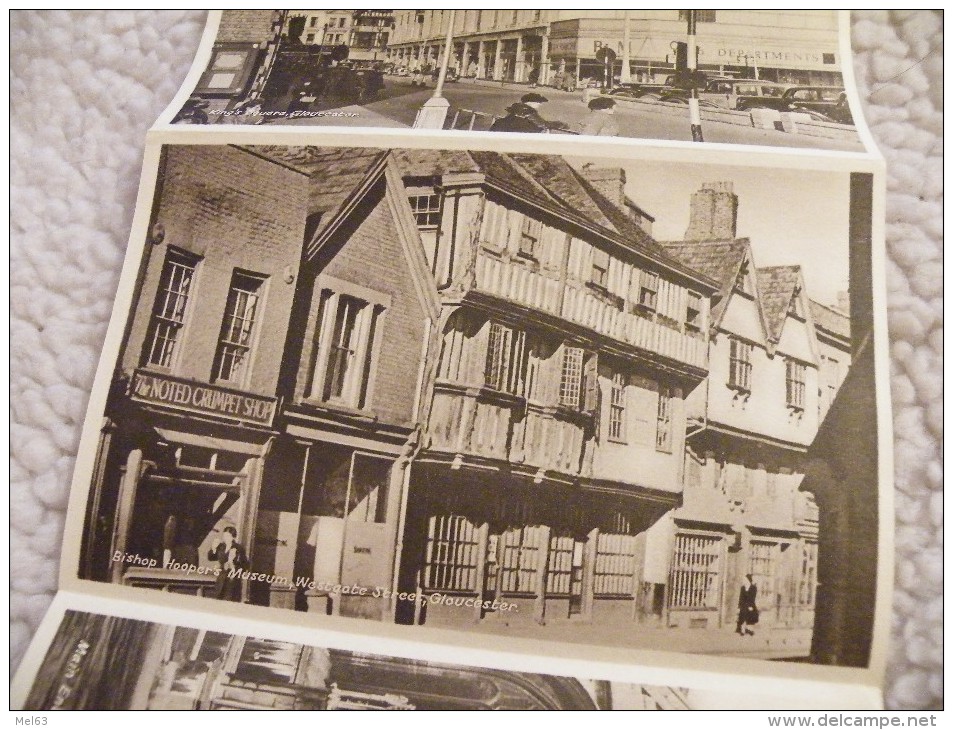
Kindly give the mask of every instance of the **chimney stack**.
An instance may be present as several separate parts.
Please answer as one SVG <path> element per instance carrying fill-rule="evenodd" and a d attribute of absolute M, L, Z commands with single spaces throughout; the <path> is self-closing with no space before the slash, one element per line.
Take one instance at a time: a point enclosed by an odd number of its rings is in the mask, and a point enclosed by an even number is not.
<path fill-rule="evenodd" d="M 582 174 L 600 193 L 620 209 L 624 210 L 626 176 L 623 168 L 610 168 L 596 167 L 587 162 L 581 169 Z"/>
<path fill-rule="evenodd" d="M 733 190 L 733 184 L 729 180 L 710 183 L 703 183 L 700 189 L 691 197 L 690 222 L 684 237 L 686 241 L 729 240 L 736 238 L 738 199 Z"/>

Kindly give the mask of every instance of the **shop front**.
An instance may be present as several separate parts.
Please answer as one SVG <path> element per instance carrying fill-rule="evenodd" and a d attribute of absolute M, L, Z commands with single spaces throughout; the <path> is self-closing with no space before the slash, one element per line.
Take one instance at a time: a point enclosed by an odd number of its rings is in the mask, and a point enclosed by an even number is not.
<path fill-rule="evenodd" d="M 103 429 L 92 510 L 99 518 L 87 521 L 85 576 L 124 584 L 233 600 L 247 600 L 247 586 L 240 575 L 231 572 L 247 568 L 263 464 L 275 434 L 270 429 L 278 402 L 273 398 L 139 369 L 133 373 Z"/>

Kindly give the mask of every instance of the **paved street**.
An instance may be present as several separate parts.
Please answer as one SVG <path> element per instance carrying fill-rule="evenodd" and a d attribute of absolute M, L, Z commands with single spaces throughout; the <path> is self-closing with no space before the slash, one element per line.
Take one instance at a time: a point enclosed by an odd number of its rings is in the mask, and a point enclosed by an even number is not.
<path fill-rule="evenodd" d="M 352 105 L 335 109 L 353 115 L 348 117 L 308 117 L 280 120 L 282 124 L 351 126 L 357 124 L 390 127 L 412 127 L 418 109 L 433 93 L 435 85 L 430 81 L 425 89 L 411 85 L 408 77 L 386 76 L 384 90 L 379 99 L 365 106 Z M 826 139 L 774 130 L 759 129 L 721 122 L 705 121 L 702 126 L 706 142 L 775 146 L 793 148 L 817 148 L 859 152 L 862 148 L 859 139 Z M 451 104 L 451 116 L 459 109 L 467 109 L 489 115 L 504 116 L 506 108 L 529 90 L 526 85 L 470 80 L 446 83 L 444 95 Z M 623 136 L 679 141 L 691 141 L 687 106 L 683 118 L 677 112 L 635 109 L 619 104 L 614 116 Z M 550 100 L 539 109 L 543 118 L 567 122 L 571 130 L 578 131 L 588 113 L 581 91 L 571 93 L 540 86 L 538 91 Z M 484 130 L 490 121 L 485 117 L 482 121 Z M 314 107 L 328 111 L 333 107 Z M 480 121 L 475 128 L 480 129 Z"/>
<path fill-rule="evenodd" d="M 756 627 L 755 636 L 741 636 L 731 627 L 712 629 L 697 629 L 657 628 L 634 624 L 611 626 L 570 621 L 553 621 L 544 626 L 519 624 L 515 625 L 487 621 L 465 630 L 482 633 L 499 634 L 512 637 L 552 640 L 581 644 L 751 658 L 800 660 L 810 655 L 812 629 L 799 628 L 772 628 Z"/>

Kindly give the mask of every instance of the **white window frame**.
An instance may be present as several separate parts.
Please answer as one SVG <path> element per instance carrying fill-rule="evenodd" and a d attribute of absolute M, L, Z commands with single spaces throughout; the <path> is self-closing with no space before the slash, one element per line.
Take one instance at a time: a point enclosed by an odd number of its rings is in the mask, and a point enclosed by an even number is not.
<path fill-rule="evenodd" d="M 307 400 L 353 409 L 367 410 L 373 401 L 373 394 L 385 320 L 392 301 L 388 295 L 364 287 L 327 276 L 320 276 L 315 286 L 321 304 L 318 315 L 319 319 L 315 335 L 316 350 L 310 388 L 307 396 Z M 325 398 L 324 393 L 327 383 L 331 358 L 332 342 L 342 297 L 355 302 L 360 306 L 353 323 L 354 341 L 351 364 L 345 375 L 340 395 Z"/>
<path fill-rule="evenodd" d="M 443 196 L 432 187 L 409 187 L 407 191 L 408 201 L 417 226 L 419 230 L 439 230 L 443 212 Z M 425 201 L 425 205 L 421 205 L 421 201 Z"/>
<path fill-rule="evenodd" d="M 807 366 L 793 358 L 785 358 L 785 382 L 786 404 L 788 408 L 798 411 L 806 410 L 806 382 Z"/>
<path fill-rule="evenodd" d="M 656 450 L 667 453 L 672 453 L 674 437 L 673 416 L 675 394 L 673 389 L 668 386 L 659 385 L 656 426 Z"/>
<path fill-rule="evenodd" d="M 241 387 L 246 385 L 251 371 L 251 366 L 257 346 L 267 289 L 268 276 L 259 273 L 237 269 L 233 271 L 214 362 L 213 382 L 226 383 Z M 234 340 L 228 332 L 234 330 L 236 321 L 240 321 L 240 329 L 247 329 L 244 339 Z M 232 351 L 233 365 L 227 377 L 222 372 L 228 351 Z M 232 311 L 233 304 L 239 304 L 241 294 L 247 295 L 244 309 L 238 318 L 238 310 Z M 239 278 L 252 282 L 257 282 L 257 288 L 240 288 L 236 285 Z M 235 351 L 243 353 L 238 359 L 234 358 Z M 250 309 L 251 320 L 245 324 Z"/>
<path fill-rule="evenodd" d="M 751 393 L 752 358 L 753 346 L 749 343 L 734 337 L 729 337 L 729 363 L 728 386 L 745 393 Z"/>
<path fill-rule="evenodd" d="M 148 326 L 142 361 L 144 366 L 163 370 L 169 372 L 174 372 L 178 361 L 194 302 L 194 296 L 197 286 L 201 257 L 179 248 L 169 247 L 164 258 L 154 303 Z M 175 275 L 169 271 L 173 267 L 192 272 L 185 291 L 170 289 L 170 279 Z M 161 349 L 168 351 L 156 361 L 155 356 L 160 331 L 166 333 L 162 336 L 165 343 Z M 173 316 L 169 316 L 170 297 L 181 297 L 184 301 L 178 306 L 173 307 Z"/>
<path fill-rule="evenodd" d="M 608 440 L 613 442 L 627 444 L 626 422 L 627 416 L 627 379 L 624 373 L 619 370 L 613 373 L 610 389 L 608 420 Z"/>
<path fill-rule="evenodd" d="M 582 407 L 585 352 L 583 348 L 564 345 L 561 358 L 559 392 L 559 404 L 578 411 Z"/>
<path fill-rule="evenodd" d="M 487 387 L 497 391 L 519 396 L 523 395 L 527 360 L 526 336 L 525 332 L 496 321 L 489 321 L 487 328 L 487 344 L 484 374 L 484 382 Z"/>

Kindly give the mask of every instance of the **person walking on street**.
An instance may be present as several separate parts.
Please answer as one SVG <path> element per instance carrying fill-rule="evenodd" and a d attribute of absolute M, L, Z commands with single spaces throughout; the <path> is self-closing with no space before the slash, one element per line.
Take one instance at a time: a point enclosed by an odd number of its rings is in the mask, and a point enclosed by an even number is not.
<path fill-rule="evenodd" d="M 743 635 L 754 635 L 754 630 L 748 627 L 756 625 L 759 620 L 759 612 L 757 608 L 757 587 L 754 583 L 752 574 L 748 573 L 745 578 L 745 582 L 742 587 L 739 594 L 738 608 L 739 610 L 737 622 L 736 633 Z"/>
<path fill-rule="evenodd" d="M 619 126 L 613 118 L 616 103 L 613 99 L 605 97 L 598 97 L 588 102 L 589 113 L 583 124 L 581 133 L 586 135 L 601 136 L 617 136 L 620 132 Z"/>

